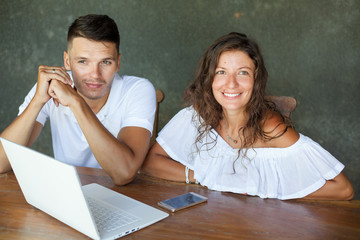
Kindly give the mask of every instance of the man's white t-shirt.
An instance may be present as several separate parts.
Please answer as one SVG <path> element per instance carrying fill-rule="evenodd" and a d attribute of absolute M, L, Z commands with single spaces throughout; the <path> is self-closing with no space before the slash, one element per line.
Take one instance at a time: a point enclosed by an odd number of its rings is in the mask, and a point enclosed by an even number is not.
<path fill-rule="evenodd" d="M 108 100 L 102 108 L 96 115 L 105 128 L 116 138 L 122 128 L 131 126 L 144 128 L 148 130 L 152 133 L 153 128 L 153 124 L 156 108 L 156 96 L 154 87 L 147 79 L 131 76 L 120 76 L 116 74 L 113 81 Z M 51 127 L 52 141 L 55 159 L 72 165 L 99 168 L 101 168 L 94 156 L 81 129 L 80 128 L 74 115 L 69 107 L 62 106 L 56 107 L 51 98 L 44 106 L 37 117 L 37 121 L 43 125 L 49 118 Z M 19 115 L 23 112 L 30 102 L 36 91 L 36 83 L 26 97 L 24 102 L 19 108 Z"/>

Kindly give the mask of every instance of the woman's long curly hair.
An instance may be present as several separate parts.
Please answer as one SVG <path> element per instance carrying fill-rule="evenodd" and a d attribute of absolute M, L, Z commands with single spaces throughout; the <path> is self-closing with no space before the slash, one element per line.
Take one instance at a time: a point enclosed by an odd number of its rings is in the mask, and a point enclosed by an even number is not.
<path fill-rule="evenodd" d="M 203 138 L 213 129 L 217 128 L 223 118 L 223 113 L 222 106 L 216 100 L 213 94 L 212 85 L 215 74 L 215 70 L 218 64 L 220 56 L 223 52 L 236 50 L 244 52 L 251 58 L 255 65 L 254 80 L 254 85 L 251 97 L 246 107 L 246 111 L 248 118 L 246 125 L 239 129 L 239 136 L 241 136 L 242 142 L 241 148 L 246 148 L 245 157 L 247 149 L 252 147 L 256 140 L 261 139 L 266 141 L 275 138 L 269 136 L 269 133 L 263 132 L 263 125 L 267 110 L 277 111 L 275 104 L 265 98 L 265 91 L 268 75 L 263 59 L 258 46 L 254 41 L 248 38 L 245 34 L 233 32 L 218 38 L 206 51 L 200 60 L 195 73 L 195 78 L 185 92 L 185 102 L 192 105 L 197 112 L 196 121 L 200 122 L 198 129 L 198 135 L 195 143 L 201 142 L 207 145 L 210 143 L 204 143 Z M 282 116 L 285 123 L 289 122 L 283 115 Z M 275 137 L 282 135 L 288 129 L 286 128 L 283 133 Z M 217 139 L 213 139 L 215 144 Z"/>

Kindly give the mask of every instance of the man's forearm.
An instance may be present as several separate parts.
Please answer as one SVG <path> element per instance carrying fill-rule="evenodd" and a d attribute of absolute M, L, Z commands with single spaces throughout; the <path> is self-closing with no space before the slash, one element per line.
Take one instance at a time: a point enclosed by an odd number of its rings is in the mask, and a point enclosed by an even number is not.
<path fill-rule="evenodd" d="M 115 184 L 121 185 L 130 182 L 140 167 L 142 160 L 138 159 L 136 153 L 128 146 L 122 142 L 121 142 L 108 131 L 97 118 L 90 108 L 83 99 L 78 98 L 70 107 L 73 112 L 82 131 L 85 136 L 93 154 L 100 165 L 112 178 Z"/>
<path fill-rule="evenodd" d="M 22 145 L 30 146 L 33 143 L 28 140 L 35 141 L 41 130 L 41 129 L 33 133 L 34 127 L 35 122 L 38 115 L 44 104 L 38 102 L 33 99 L 29 104 L 22 114 L 17 117 L 0 135 L 2 137 Z M 1 145 L 0 150 L 0 172 L 5 172 L 10 171 L 11 167 L 4 151 L 3 147 Z M 37 136 L 31 136 L 32 134 Z"/>

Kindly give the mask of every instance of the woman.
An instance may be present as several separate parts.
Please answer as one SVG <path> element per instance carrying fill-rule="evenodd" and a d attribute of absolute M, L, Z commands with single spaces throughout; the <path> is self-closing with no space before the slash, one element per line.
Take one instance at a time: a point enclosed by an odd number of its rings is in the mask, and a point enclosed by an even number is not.
<path fill-rule="evenodd" d="M 161 131 L 144 164 L 142 172 L 152 176 L 175 181 L 198 182 L 210 189 L 258 196 L 265 198 L 291 199 L 297 198 L 340 200 L 349 200 L 353 198 L 353 186 L 342 172 L 344 166 L 317 143 L 295 131 L 288 118 L 284 117 L 276 108 L 274 104 L 265 98 L 265 90 L 267 79 L 267 72 L 257 44 L 245 35 L 238 33 L 231 33 L 216 40 L 208 49 L 200 60 L 194 80 L 186 91 L 185 97 L 190 106 L 180 111 Z"/>

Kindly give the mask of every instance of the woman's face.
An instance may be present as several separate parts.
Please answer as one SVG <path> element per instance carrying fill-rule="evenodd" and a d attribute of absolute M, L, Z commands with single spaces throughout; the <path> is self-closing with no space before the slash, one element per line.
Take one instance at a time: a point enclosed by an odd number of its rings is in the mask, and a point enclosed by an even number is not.
<path fill-rule="evenodd" d="M 244 111 L 246 106 L 250 99 L 253 90 L 254 82 L 254 76 L 255 66 L 253 60 L 244 52 L 237 50 L 233 50 L 224 52 L 221 54 L 215 71 L 215 75 L 213 80 L 212 87 L 213 94 L 216 100 L 222 107 L 224 111 Z"/>

